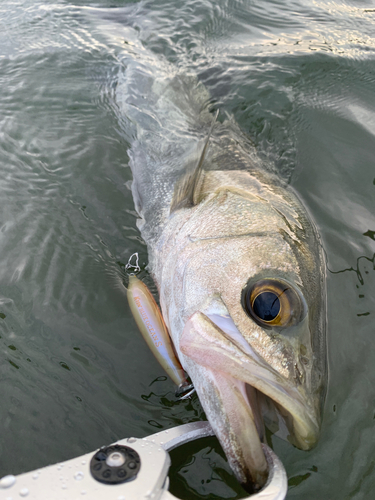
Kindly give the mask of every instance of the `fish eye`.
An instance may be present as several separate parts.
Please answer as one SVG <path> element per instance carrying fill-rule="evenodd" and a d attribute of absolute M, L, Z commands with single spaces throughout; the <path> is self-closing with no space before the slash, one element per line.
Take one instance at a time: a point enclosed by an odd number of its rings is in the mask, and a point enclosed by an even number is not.
<path fill-rule="evenodd" d="M 247 286 L 243 291 L 242 301 L 245 312 L 261 326 L 266 327 L 287 327 L 300 321 L 304 314 L 306 308 L 300 293 L 291 285 L 285 281 L 280 279 L 263 279 Z"/>
<path fill-rule="evenodd" d="M 252 305 L 254 313 L 258 317 L 262 320 L 267 321 L 273 321 L 278 315 L 280 311 L 280 301 L 278 297 L 274 292 L 261 292 L 254 300 Z"/>

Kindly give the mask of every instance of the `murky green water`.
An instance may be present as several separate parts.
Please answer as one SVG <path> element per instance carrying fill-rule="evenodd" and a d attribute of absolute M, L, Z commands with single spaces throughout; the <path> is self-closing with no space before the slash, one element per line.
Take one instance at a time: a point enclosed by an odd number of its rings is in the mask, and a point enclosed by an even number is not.
<path fill-rule="evenodd" d="M 126 26 L 132 26 L 147 49 L 163 55 L 182 70 L 196 72 L 222 112 L 230 112 L 257 147 L 294 186 L 317 222 L 327 255 L 329 382 L 321 441 L 313 451 L 303 452 L 276 438 L 270 438 L 290 477 L 289 499 L 370 499 L 375 485 L 375 278 L 374 274 L 375 230 L 374 200 L 375 196 L 375 3 L 370 1 L 324 2 L 317 1 L 151 0 L 133 4 L 127 1 L 53 2 L 2 0 L 0 10 L 0 475 L 15 474 L 76 456 L 129 435 L 144 436 L 169 427 L 204 418 L 198 400 L 175 402 L 173 382 L 166 378 L 139 335 L 130 314 L 121 282 L 123 267 L 132 252 L 139 251 L 144 266 L 148 255 L 138 232 L 129 185 L 131 178 L 127 155 L 129 133 L 116 104 L 116 83 L 122 68 Z M 236 498 L 238 490 L 214 440 L 178 453 L 173 471 L 175 492 L 190 498 Z"/>

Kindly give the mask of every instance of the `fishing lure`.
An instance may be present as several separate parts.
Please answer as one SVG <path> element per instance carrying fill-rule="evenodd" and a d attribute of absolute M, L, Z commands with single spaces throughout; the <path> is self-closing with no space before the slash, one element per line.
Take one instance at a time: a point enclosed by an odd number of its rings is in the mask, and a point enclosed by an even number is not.
<path fill-rule="evenodd" d="M 184 399 L 190 396 L 194 390 L 193 386 L 187 381 L 182 367 L 174 351 L 172 343 L 165 323 L 161 312 L 151 292 L 145 283 L 136 277 L 135 273 L 131 272 L 129 275 L 129 282 L 127 292 L 128 301 L 131 311 L 139 329 L 148 346 L 160 364 L 178 387 L 175 395 L 180 399 Z M 128 263 L 126 269 L 134 268 L 135 272 L 140 271 L 137 254 L 133 254 L 130 258 Z M 136 265 L 130 264 L 134 255 L 136 256 Z"/>

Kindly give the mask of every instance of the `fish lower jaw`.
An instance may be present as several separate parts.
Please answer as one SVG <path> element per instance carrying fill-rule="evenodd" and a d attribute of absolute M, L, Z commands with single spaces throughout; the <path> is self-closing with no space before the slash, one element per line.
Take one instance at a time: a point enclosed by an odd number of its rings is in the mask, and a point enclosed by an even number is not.
<path fill-rule="evenodd" d="M 236 327 L 222 316 L 218 326 L 216 319 L 198 311 L 187 322 L 180 338 L 180 349 L 184 359 L 184 367 L 192 379 L 203 407 L 219 441 L 238 480 L 247 486 L 253 483 L 255 489 L 259 489 L 265 484 L 267 477 L 267 463 L 262 446 L 264 435 L 264 416 L 269 420 L 274 421 L 284 433 L 283 437 L 301 449 L 309 449 L 316 440 L 319 428 L 313 408 L 298 389 L 285 382 L 252 351 L 250 346 L 244 344 Z"/>
<path fill-rule="evenodd" d="M 250 492 L 258 491 L 265 485 L 268 475 L 268 464 L 262 446 L 262 437 L 259 432 L 263 433 L 262 423 L 256 407 L 253 407 L 247 395 L 247 384 L 229 377 L 225 374 L 202 368 L 199 379 L 195 385 L 203 407 L 214 431 L 220 442 L 230 465 L 240 483 Z"/>
<path fill-rule="evenodd" d="M 272 416 L 266 419 L 278 422 L 281 430 L 282 437 L 300 449 L 307 450 L 314 446 L 319 434 L 319 418 L 313 398 L 279 374 L 261 358 L 257 354 L 241 335 L 229 315 L 196 312 L 186 323 L 180 341 L 181 352 L 191 360 L 213 371 L 219 370 L 227 376 L 239 381 L 256 390 L 260 415 L 265 412 Z M 263 424 L 258 421 L 259 432 L 261 436 Z M 250 395 L 250 401 L 254 407 L 255 401 L 254 397 Z"/>

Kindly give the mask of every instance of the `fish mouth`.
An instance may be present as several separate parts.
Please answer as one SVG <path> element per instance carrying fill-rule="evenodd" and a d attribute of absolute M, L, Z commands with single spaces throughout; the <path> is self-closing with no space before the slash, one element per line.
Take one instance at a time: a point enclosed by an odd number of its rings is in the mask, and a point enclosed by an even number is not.
<path fill-rule="evenodd" d="M 217 314 L 197 312 L 186 322 L 180 341 L 180 348 L 189 374 L 192 379 L 208 419 L 226 454 L 228 460 L 238 480 L 250 491 L 257 491 L 265 485 L 268 475 L 267 464 L 261 444 L 264 439 L 264 419 L 271 413 L 277 418 L 279 427 L 287 434 L 287 440 L 299 448 L 306 450 L 311 448 L 317 440 L 319 431 L 318 413 L 312 396 L 307 388 L 284 377 L 273 368 L 255 352 L 236 327 L 229 314 Z"/>

